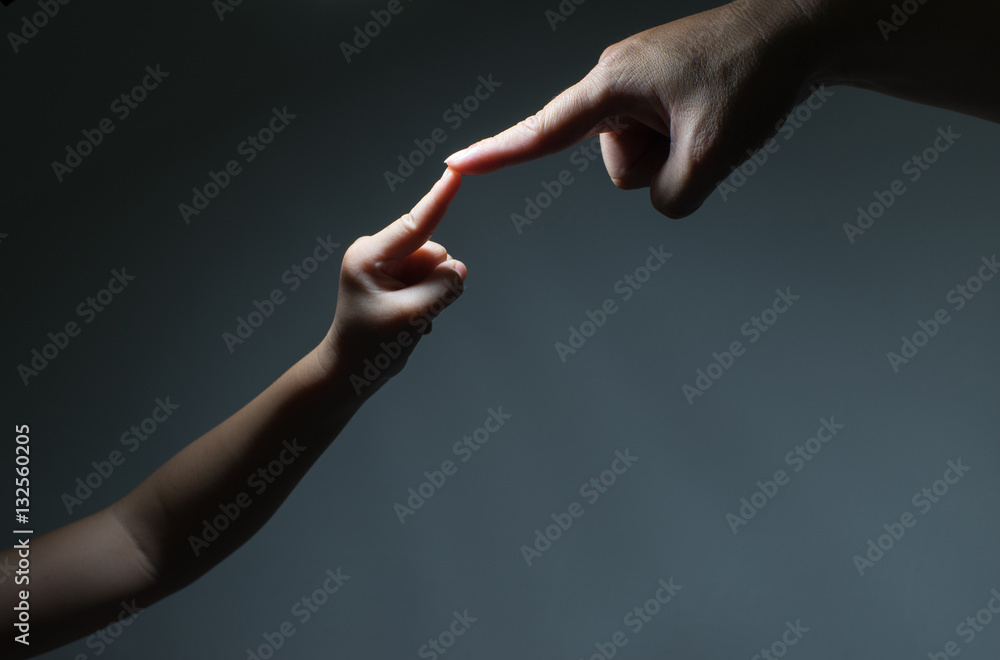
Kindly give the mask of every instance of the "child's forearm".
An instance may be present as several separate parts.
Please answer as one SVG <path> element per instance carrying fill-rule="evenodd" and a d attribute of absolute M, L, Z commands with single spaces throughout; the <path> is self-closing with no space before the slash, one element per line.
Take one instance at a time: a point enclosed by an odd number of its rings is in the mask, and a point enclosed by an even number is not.
<path fill-rule="evenodd" d="M 14 643 L 12 635 L 0 644 L 1 657 L 24 658 L 55 648 L 123 618 L 192 582 L 233 552 L 266 522 L 368 397 L 400 370 L 425 328 L 411 319 L 432 319 L 460 295 L 467 269 L 430 238 L 458 189 L 462 177 L 448 170 L 413 210 L 372 236 L 361 237 L 344 253 L 335 319 L 324 341 L 243 408 L 191 444 L 114 505 L 31 541 L 31 646 Z M 21 597 L 9 580 L 0 584 L 0 623 L 10 629 L 18 613 L 13 608 Z M 387 343 L 398 342 L 392 362 L 369 379 L 366 352 L 380 350 Z M 0 561 L 17 562 L 16 548 L 0 553 Z"/>
<path fill-rule="evenodd" d="M 304 357 L 244 407 L 181 451 L 122 499 L 106 509 L 43 536 L 32 542 L 32 562 L 40 567 L 32 577 L 32 646 L 4 644 L 11 658 L 27 658 L 84 636 L 123 616 L 130 616 L 129 608 L 143 608 L 190 583 L 224 559 L 263 526 L 371 392 L 357 396 L 349 384 L 348 361 L 336 357 L 327 341 Z M 0 600 L 12 606 L 13 590 L 5 589 Z"/>
<path fill-rule="evenodd" d="M 187 585 L 230 554 L 260 529 L 338 434 L 365 400 L 351 390 L 345 360 L 337 359 L 327 341 L 304 357 L 248 404 L 172 458 L 132 492 L 113 506 L 114 512 L 133 537 L 156 579 L 151 595 L 157 598 Z"/>

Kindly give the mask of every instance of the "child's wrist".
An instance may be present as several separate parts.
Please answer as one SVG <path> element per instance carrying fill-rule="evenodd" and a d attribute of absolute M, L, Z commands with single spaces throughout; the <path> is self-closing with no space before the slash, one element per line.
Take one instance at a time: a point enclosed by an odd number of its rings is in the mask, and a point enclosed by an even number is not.
<path fill-rule="evenodd" d="M 394 375 L 398 369 L 387 369 L 381 368 L 383 360 L 378 356 L 369 355 L 365 347 L 344 339 L 332 330 L 312 352 L 312 359 L 315 364 L 318 376 L 326 393 L 327 400 L 348 401 L 359 407 L 365 401 Z"/>

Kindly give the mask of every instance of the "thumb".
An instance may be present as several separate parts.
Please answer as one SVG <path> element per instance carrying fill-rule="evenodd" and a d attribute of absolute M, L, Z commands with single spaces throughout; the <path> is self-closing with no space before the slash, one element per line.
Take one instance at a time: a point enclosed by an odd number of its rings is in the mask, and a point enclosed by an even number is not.
<path fill-rule="evenodd" d="M 650 182 L 650 197 L 653 207 L 663 215 L 676 219 L 683 218 L 697 211 L 716 187 L 716 179 L 706 171 L 711 165 L 697 156 L 697 141 L 691 130 L 682 129 L 669 144 L 669 154 Z"/>
<path fill-rule="evenodd" d="M 463 174 L 483 174 L 559 152 L 600 131 L 599 124 L 608 116 L 611 98 L 604 83 L 592 72 L 582 80 L 557 96 L 538 112 L 505 131 L 477 143 L 448 157 L 445 161 L 449 167 Z"/>

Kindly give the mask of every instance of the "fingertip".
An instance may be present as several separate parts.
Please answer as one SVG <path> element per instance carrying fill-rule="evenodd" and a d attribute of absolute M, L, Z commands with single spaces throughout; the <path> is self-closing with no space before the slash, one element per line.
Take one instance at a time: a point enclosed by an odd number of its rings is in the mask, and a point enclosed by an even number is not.
<path fill-rule="evenodd" d="M 473 175 L 484 174 L 493 170 L 487 165 L 492 153 L 492 138 L 486 138 L 447 157 L 444 162 L 453 171 L 459 175 Z M 483 165 L 485 161 L 487 166 Z"/>
<path fill-rule="evenodd" d="M 465 265 L 460 261 L 454 259 L 453 267 L 458 273 L 463 283 L 467 276 L 467 269 Z"/>
<path fill-rule="evenodd" d="M 449 194 L 454 194 L 461 185 L 461 174 L 449 166 L 447 166 L 439 179 L 432 188 L 441 188 L 449 190 Z"/>
<path fill-rule="evenodd" d="M 470 148 L 467 147 L 454 153 L 449 156 L 444 160 L 445 164 L 450 167 L 454 167 L 455 165 L 460 164 L 464 157 L 469 151 Z"/>

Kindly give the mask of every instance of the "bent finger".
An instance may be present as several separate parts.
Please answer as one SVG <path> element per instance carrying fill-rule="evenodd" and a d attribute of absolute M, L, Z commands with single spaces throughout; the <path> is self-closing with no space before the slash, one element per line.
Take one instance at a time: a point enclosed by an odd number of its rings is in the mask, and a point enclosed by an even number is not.
<path fill-rule="evenodd" d="M 670 140 L 667 136 L 640 123 L 636 123 L 619 134 L 601 134 L 601 151 L 605 166 L 610 178 L 618 188 L 625 190 L 647 187 L 668 158 L 670 149 Z"/>
<path fill-rule="evenodd" d="M 386 274 L 402 282 L 406 287 L 421 281 L 439 264 L 445 261 L 449 256 L 446 249 L 441 245 L 433 241 L 429 241 L 415 251 L 402 259 L 383 262 L 381 269 Z"/>

